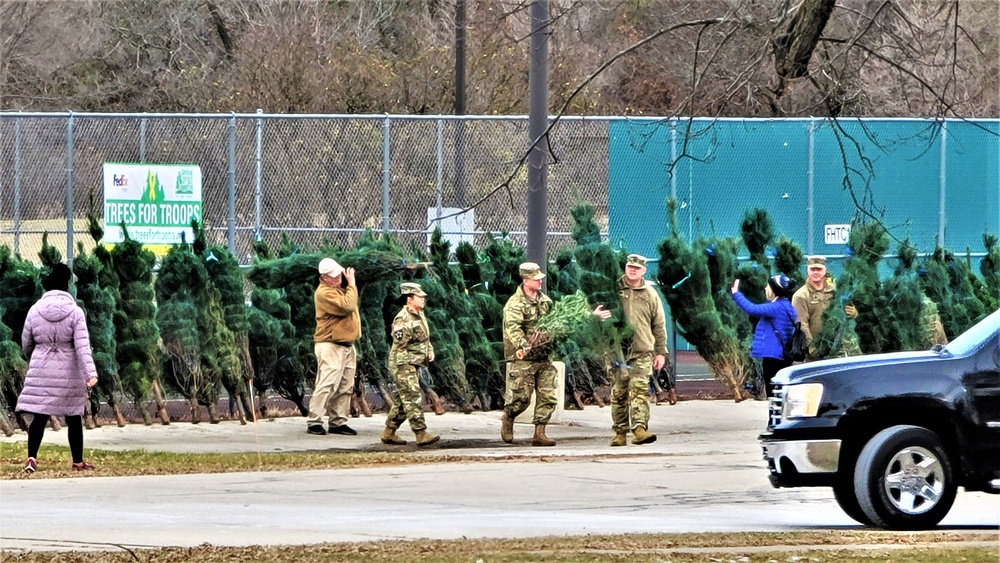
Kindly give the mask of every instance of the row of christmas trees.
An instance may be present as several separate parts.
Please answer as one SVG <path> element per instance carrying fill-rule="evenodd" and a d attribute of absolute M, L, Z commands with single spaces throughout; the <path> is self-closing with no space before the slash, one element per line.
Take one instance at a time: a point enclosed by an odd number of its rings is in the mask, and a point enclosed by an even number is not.
<path fill-rule="evenodd" d="M 940 318 L 948 337 L 953 338 L 1000 306 L 1000 247 L 996 235 L 984 234 L 985 252 L 976 274 L 969 248 L 963 258 L 940 246 L 922 259 L 908 239 L 895 241 L 895 259 L 883 260 L 893 248 L 893 238 L 881 222 L 871 221 L 853 224 L 845 252 L 843 271 L 836 280 L 833 304 L 824 312 L 822 333 L 813 336 L 819 357 L 931 348 L 926 328 L 928 319 Z M 752 321 L 735 306 L 728 290 L 734 278 L 741 279 L 740 290 L 754 302 L 764 302 L 764 288 L 770 275 L 782 273 L 795 280 L 797 288 L 803 284 L 803 252 L 795 242 L 778 234 L 764 209 L 746 211 L 739 237 L 701 236 L 687 242 L 677 227 L 674 202 L 669 202 L 670 232 L 658 245 L 660 260 L 657 278 L 680 334 L 696 347 L 718 378 L 729 386 L 738 401 L 743 397 L 743 381 L 758 368 L 747 358 L 746 349 L 752 334 Z M 858 311 L 856 320 L 846 317 L 845 306 L 852 303 Z M 749 260 L 740 264 L 736 256 L 741 247 L 749 251 Z M 880 275 L 880 265 L 892 267 L 889 276 Z"/>
<path fill-rule="evenodd" d="M 120 425 L 125 423 L 118 404 L 124 397 L 135 403 L 146 424 L 153 423 L 146 404 L 153 400 L 160 422 L 169 422 L 163 394 L 170 389 L 190 402 L 192 421 L 199 422 L 203 405 L 211 421 L 220 419 L 215 408 L 224 389 L 241 421 L 252 415 L 253 399 L 274 392 L 294 403 L 305 414 L 305 397 L 316 372 L 312 344 L 317 263 L 329 255 L 358 272 L 362 326 L 357 373 L 359 408 L 367 411 L 364 389 L 374 390 L 389 404 L 391 380 L 387 366 L 389 324 L 399 308 L 398 283 L 419 280 L 429 297 L 427 313 L 437 356 L 421 382 L 430 396 L 441 395 L 465 410 L 498 408 L 503 401 L 502 305 L 519 284 L 518 265 L 526 259 L 524 251 L 504 237 L 493 238 L 480 250 L 465 242 L 454 248 L 436 230 L 428 248 L 401 245 L 391 237 L 366 233 L 351 250 L 325 244 L 313 250 L 284 238 L 276 252 L 258 242 L 255 265 L 244 274 L 227 247 L 207 244 L 203 228 L 194 223 L 195 239 L 174 247 L 162 261 L 154 281 L 155 256 L 131 238 L 109 250 L 98 244 L 91 255 L 81 246 L 73 265 L 77 298 L 86 311 L 100 384 L 94 391 L 90 411 L 96 414 L 102 401 L 109 405 Z M 851 342 L 867 353 L 926 347 L 919 329 L 931 303 L 952 338 L 998 307 L 1000 300 L 1000 248 L 994 235 L 984 236 L 986 252 L 977 276 L 968 257 L 960 258 L 940 247 L 922 260 L 907 241 L 898 242 L 895 270 L 881 278 L 878 267 L 890 247 L 890 234 L 876 221 L 853 227 L 842 274 L 837 281 L 837 302 L 856 305 L 858 319 L 847 319 L 841 306 L 828 309 L 817 343 L 822 355 L 835 355 Z M 747 211 L 738 237 L 703 236 L 687 242 L 679 233 L 670 203 L 671 232 L 660 243 L 657 279 L 679 333 L 696 348 L 715 374 L 741 400 L 744 380 L 756 369 L 747 352 L 752 322 L 734 306 L 727 287 L 737 276 L 746 295 L 760 302 L 768 276 L 781 271 L 802 285 L 803 253 L 793 241 L 778 235 L 764 210 Z M 549 343 L 552 354 L 566 360 L 570 397 L 580 406 L 586 394 L 599 404 L 609 368 L 621 359 L 621 343 L 630 333 L 621 316 L 616 287 L 628 251 L 602 241 L 592 205 L 582 204 L 572 209 L 574 246 L 562 249 L 548 268 L 547 291 L 558 302 L 545 329 L 560 334 Z M 14 430 L 9 415 L 27 368 L 18 343 L 26 312 L 41 293 L 40 279 L 62 256 L 45 242 L 39 268 L 0 246 L 0 431 Z M 608 323 L 586 322 L 586 306 L 602 303 L 614 315 Z M 99 244 L 103 234 L 98 220 L 90 218 L 90 234 Z M 745 247 L 751 259 L 741 263 L 736 256 Z M 565 298 L 584 294 L 589 301 Z"/>

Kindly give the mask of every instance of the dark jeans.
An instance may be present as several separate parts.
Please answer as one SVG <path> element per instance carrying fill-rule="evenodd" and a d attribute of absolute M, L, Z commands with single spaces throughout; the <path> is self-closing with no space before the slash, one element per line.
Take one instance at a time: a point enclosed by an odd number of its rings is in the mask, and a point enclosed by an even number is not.
<path fill-rule="evenodd" d="M 82 416 L 78 415 L 65 417 L 68 430 L 68 435 L 73 463 L 83 463 L 83 437 Z M 33 418 L 28 430 L 28 457 L 36 458 L 45 431 L 45 427 L 49 420 L 49 415 L 31 413 Z"/>
<path fill-rule="evenodd" d="M 766 396 L 769 397 L 773 396 L 774 387 L 772 383 L 772 379 L 780 369 L 790 366 L 793 362 L 788 360 L 766 357 L 762 359 L 762 377 L 764 381 Z"/>

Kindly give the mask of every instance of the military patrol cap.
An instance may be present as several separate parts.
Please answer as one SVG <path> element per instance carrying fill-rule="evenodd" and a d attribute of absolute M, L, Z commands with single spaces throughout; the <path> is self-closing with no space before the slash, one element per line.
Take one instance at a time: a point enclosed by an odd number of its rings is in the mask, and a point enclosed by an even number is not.
<path fill-rule="evenodd" d="M 631 254 L 627 256 L 626 266 L 632 266 L 645 267 L 647 260 L 645 257 L 638 254 Z"/>
<path fill-rule="evenodd" d="M 539 280 L 544 279 L 545 275 L 538 264 L 533 262 L 526 262 L 519 265 L 519 272 L 522 279 Z"/>
<path fill-rule="evenodd" d="M 405 282 L 400 284 L 400 290 L 401 296 L 412 295 L 424 297 L 426 294 L 418 283 L 409 282 Z"/>
<path fill-rule="evenodd" d="M 826 263 L 826 258 L 822 256 L 810 256 L 807 261 L 807 268 L 818 267 L 825 267 Z"/>
<path fill-rule="evenodd" d="M 318 271 L 320 275 L 327 275 L 333 277 L 335 277 L 343 273 L 344 269 L 341 265 L 331 258 L 323 258 L 318 265 Z"/>

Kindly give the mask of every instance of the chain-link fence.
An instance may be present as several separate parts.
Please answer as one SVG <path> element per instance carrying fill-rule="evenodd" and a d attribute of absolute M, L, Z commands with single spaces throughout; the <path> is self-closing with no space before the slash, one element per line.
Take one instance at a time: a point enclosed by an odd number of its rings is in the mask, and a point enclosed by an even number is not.
<path fill-rule="evenodd" d="M 702 235 L 737 236 L 746 209 L 765 208 L 779 232 L 797 242 L 806 253 L 838 257 L 845 255 L 846 229 L 853 219 L 880 219 L 898 241 L 908 238 L 921 252 L 931 252 L 936 243 L 963 254 L 968 247 L 974 256 L 983 256 L 983 233 L 1000 233 L 1000 120 L 869 119 L 667 119 L 617 120 L 609 127 L 609 187 L 610 237 L 624 239 L 631 251 L 654 254 L 656 245 L 669 232 L 665 202 L 669 197 L 677 200 L 677 228 L 690 240 Z"/>
<path fill-rule="evenodd" d="M 72 255 L 75 243 L 93 244 L 86 235 L 85 218 L 91 208 L 100 215 L 103 202 L 102 165 L 106 162 L 198 164 L 203 172 L 203 219 L 216 242 L 227 242 L 243 264 L 251 261 L 251 244 L 259 237 L 274 245 L 284 233 L 300 244 L 315 246 L 324 241 L 347 246 L 366 229 L 395 233 L 405 245 L 411 239 L 426 240 L 430 218 L 448 217 L 458 210 L 474 206 L 472 230 L 455 231 L 448 221 L 441 222 L 443 232 L 483 242 L 486 234 L 506 232 L 516 241 L 526 239 L 526 171 L 521 161 L 529 145 L 526 117 L 294 116 L 255 114 L 209 115 L 0 113 L 0 244 L 8 244 L 26 258 L 35 260 L 43 231 L 58 247 L 65 236 L 67 255 Z M 566 243 L 571 224 L 569 210 L 577 200 L 594 204 L 600 217 L 607 217 L 607 120 L 565 118 L 550 134 L 556 153 L 549 172 L 549 247 L 554 249 Z"/>

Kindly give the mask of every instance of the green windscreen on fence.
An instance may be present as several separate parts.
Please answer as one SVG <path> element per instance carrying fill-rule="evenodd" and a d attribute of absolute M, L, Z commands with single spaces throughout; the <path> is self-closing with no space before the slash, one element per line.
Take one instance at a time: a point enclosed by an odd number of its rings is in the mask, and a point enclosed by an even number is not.
<path fill-rule="evenodd" d="M 931 252 L 943 232 L 942 245 L 958 253 L 984 253 L 983 233 L 1000 234 L 1000 125 L 999 121 L 867 120 L 767 120 L 614 120 L 609 128 L 608 203 L 610 240 L 654 259 L 658 257 L 656 246 L 669 232 L 666 200 L 675 198 L 677 227 L 688 241 L 701 236 L 739 236 L 745 210 L 757 207 L 767 209 L 778 233 L 795 240 L 806 253 L 837 257 L 846 254 L 843 226 L 867 212 L 882 221 L 897 240 L 910 239 L 920 252 Z M 655 279 L 656 263 L 651 261 L 648 277 Z M 839 262 L 830 261 L 831 273 L 839 273 Z M 689 347 L 680 339 L 679 348 Z"/>
<path fill-rule="evenodd" d="M 681 119 L 673 120 L 628 120 L 612 122 L 609 133 L 609 238 L 625 245 L 629 250 L 656 257 L 656 243 L 668 233 L 666 200 L 676 198 L 678 228 L 689 240 L 703 235 L 738 236 L 744 211 L 756 207 L 767 209 L 778 231 L 799 243 L 806 252 L 833 256 L 845 253 L 842 239 L 828 236 L 836 225 L 848 224 L 866 212 L 880 219 L 899 240 L 909 237 L 921 252 L 930 252 L 943 231 L 943 245 L 957 252 L 983 253 L 982 234 L 1000 232 L 1000 125 L 996 120 L 949 121 L 884 119 L 862 120 L 739 120 Z"/>

